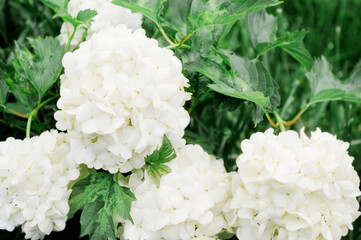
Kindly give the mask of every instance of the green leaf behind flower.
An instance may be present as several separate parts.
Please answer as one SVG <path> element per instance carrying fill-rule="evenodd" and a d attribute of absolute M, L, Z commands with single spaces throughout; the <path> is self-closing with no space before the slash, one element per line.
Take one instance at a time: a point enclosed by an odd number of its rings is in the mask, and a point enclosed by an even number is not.
<path fill-rule="evenodd" d="M 158 187 L 159 187 L 161 175 L 171 172 L 171 170 L 168 166 L 163 163 L 165 163 L 169 162 L 175 158 L 176 158 L 176 153 L 170 141 L 165 134 L 162 141 L 162 144 L 159 150 L 155 150 L 151 155 L 147 156 L 145 160 L 146 164 L 144 167 L 148 172 Z"/>
<path fill-rule="evenodd" d="M 117 215 L 126 220 L 132 221 L 130 214 L 131 203 L 135 200 L 133 193 L 128 188 L 120 186 L 112 174 L 103 172 L 96 172 L 74 184 L 70 200 L 70 208 L 69 217 L 71 218 L 78 210 L 82 210 L 80 222 L 81 224 L 81 236 L 89 235 L 90 239 L 116 239 L 114 228 L 116 227 L 113 220 L 113 216 Z"/>

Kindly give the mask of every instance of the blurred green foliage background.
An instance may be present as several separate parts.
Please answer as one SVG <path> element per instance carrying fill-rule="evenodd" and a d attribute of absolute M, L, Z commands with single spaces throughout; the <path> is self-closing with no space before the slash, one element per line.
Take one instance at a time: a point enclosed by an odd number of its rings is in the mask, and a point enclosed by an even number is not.
<path fill-rule="evenodd" d="M 354 68 L 361 66 L 361 46 L 359 42 L 361 31 L 361 0 L 313 0 L 297 1 L 285 0 L 283 4 L 266 10 L 279 18 L 279 33 L 301 29 L 305 29 L 309 32 L 304 41 L 305 46 L 315 58 L 325 56 L 331 64 L 334 72 L 340 79 L 346 79 L 351 73 Z M 187 143 L 200 143 L 207 151 L 223 159 L 228 170 L 236 170 L 235 159 L 240 153 L 239 143 L 256 131 L 263 131 L 271 126 L 265 119 L 255 127 L 249 114 L 250 104 L 240 100 L 219 96 L 215 99 L 211 96 L 200 98 L 191 111 L 191 123 L 186 132 Z M 52 18 L 54 12 L 37 0 L 0 0 L 0 62 L 7 63 L 11 52 L 14 48 L 14 41 L 27 46 L 26 37 L 48 36 L 56 36 L 60 30 L 61 20 Z M 317 127 L 336 135 L 340 139 L 350 143 L 349 154 L 355 157 L 354 166 L 361 177 L 361 105 L 342 102 L 331 102 L 312 105 L 290 129 L 298 130 L 305 125 L 307 132 L 313 131 Z M 280 87 L 281 103 L 280 113 L 284 120 L 288 120 L 298 113 L 308 99 L 309 91 L 308 82 L 298 63 L 283 51 L 275 49 L 261 57 Z M 229 46 L 239 54 L 245 57 L 253 58 L 254 54 L 249 37 L 243 21 L 238 21 L 227 38 Z M 0 140 L 4 140 L 8 137 L 25 138 L 26 119 L 2 113 L 0 119 Z M 54 128 L 55 124 L 52 115 L 56 108 L 55 101 L 47 105 L 33 122 L 34 135 L 48 129 Z M 361 218 L 354 223 L 354 230 L 344 239 L 361 239 Z M 11 239 L 22 239 L 23 235 L 16 231 L 12 233 L 0 231 L 0 240 Z M 62 239 L 65 235 L 55 233 L 45 239 Z M 78 231 L 75 220 L 66 231 Z"/>

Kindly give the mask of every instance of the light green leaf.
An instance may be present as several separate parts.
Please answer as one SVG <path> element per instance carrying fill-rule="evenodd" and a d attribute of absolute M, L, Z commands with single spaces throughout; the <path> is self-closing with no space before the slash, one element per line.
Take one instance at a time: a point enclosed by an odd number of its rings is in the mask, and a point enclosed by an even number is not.
<path fill-rule="evenodd" d="M 255 11 L 247 14 L 245 18 L 248 30 L 249 31 L 253 46 L 256 48 L 257 43 L 268 42 L 272 42 L 276 40 L 277 24 L 277 18 L 272 15 L 268 14 L 265 10 L 261 10 L 259 11 Z"/>
<path fill-rule="evenodd" d="M 82 23 L 87 25 L 91 23 L 93 18 L 97 15 L 97 12 L 94 10 L 87 9 L 85 10 L 79 11 L 77 15 L 76 20 L 77 20 Z"/>
<path fill-rule="evenodd" d="M 42 2 L 51 8 L 56 12 L 60 10 L 63 10 L 67 11 L 68 1 L 69 0 L 41 0 Z"/>
<path fill-rule="evenodd" d="M 113 3 L 120 6 L 127 8 L 135 12 L 138 12 L 142 14 L 151 20 L 156 23 L 156 25 L 160 26 L 160 15 L 163 9 L 163 4 L 168 0 L 113 0 Z"/>
<path fill-rule="evenodd" d="M 78 210 L 83 210 L 80 221 L 81 225 L 81 236 L 89 235 L 91 239 L 116 239 L 114 230 L 115 224 L 113 218 L 116 214 L 125 219 L 132 221 L 130 214 L 131 202 L 135 200 L 133 193 L 127 188 L 121 186 L 115 181 L 112 174 L 103 172 L 97 172 L 75 183 L 70 199 L 70 210 L 69 215 L 70 219 Z"/>
<path fill-rule="evenodd" d="M 34 54 L 32 54 L 26 49 L 20 48 L 15 51 L 15 56 L 13 61 L 12 61 L 16 71 L 24 78 L 28 79 L 37 91 L 40 99 L 46 92 L 57 80 L 62 70 L 62 58 L 64 54 L 64 50 L 57 39 L 53 38 L 38 38 L 36 39 L 30 39 L 30 42 L 34 50 Z"/>
<path fill-rule="evenodd" d="M 96 11 L 94 10 L 83 10 L 79 12 L 76 18 L 72 17 L 68 12 L 68 0 L 40 0 L 55 11 L 55 17 L 57 17 L 61 18 L 64 22 L 68 22 L 74 26 L 75 27 L 76 27 L 83 23 L 88 25 L 91 21 L 91 19 L 96 15 Z M 94 14 L 95 11 L 95 15 Z"/>
<path fill-rule="evenodd" d="M 76 20 L 76 19 L 71 16 L 68 12 L 68 0 L 41 0 L 42 2 L 54 10 L 55 13 L 55 17 L 60 17 L 63 21 L 71 23 L 74 27 L 78 26 L 79 24 Z"/>
<path fill-rule="evenodd" d="M 302 42 L 306 34 L 306 31 L 302 30 L 303 31 L 287 32 L 285 33 L 274 41 L 265 43 L 258 43 L 256 49 L 257 47 L 258 57 L 264 53 L 274 48 L 279 47 L 288 53 L 300 63 L 309 71 L 312 67 L 314 61 L 312 57 L 308 50 L 303 47 Z"/>
<path fill-rule="evenodd" d="M 5 82 L 6 81 L 4 81 L 0 79 L 0 106 L 4 106 L 6 102 L 8 95 L 9 88 Z"/>
<path fill-rule="evenodd" d="M 158 187 L 159 187 L 160 179 L 162 175 L 171 172 L 171 169 L 167 166 L 163 164 L 169 162 L 175 158 L 176 158 L 176 153 L 170 141 L 165 134 L 162 141 L 162 144 L 159 150 L 155 150 L 151 155 L 147 156 L 145 160 L 146 164 L 144 167 L 148 172 Z"/>
<path fill-rule="evenodd" d="M 274 0 L 260 0 L 256 1 L 248 0 L 230 0 L 226 1 L 212 0 L 193 0 L 191 7 L 190 14 L 188 17 L 190 31 L 194 32 L 201 28 L 209 26 L 222 25 L 232 23 L 245 16 L 247 12 L 258 10 L 272 6 L 280 4 L 281 2 Z"/>
<path fill-rule="evenodd" d="M 209 87 L 213 90 L 225 95 L 253 102 L 260 106 L 263 110 L 267 109 L 271 111 L 275 109 L 279 104 L 279 98 L 278 87 L 263 64 L 259 61 L 255 60 L 250 61 L 239 57 L 235 55 L 226 54 L 227 59 L 226 60 L 229 70 L 226 67 L 207 58 L 202 59 L 201 62 L 202 67 L 197 67 L 195 70 L 203 74 L 213 81 L 214 84 L 210 84 Z"/>
<path fill-rule="evenodd" d="M 316 60 L 312 69 L 310 72 L 306 73 L 306 75 L 310 82 L 311 88 L 311 98 L 307 106 L 319 102 L 337 100 L 339 100 L 357 103 L 361 103 L 361 69 L 355 71 L 350 78 L 343 82 L 338 79 L 332 74 L 330 66 L 326 59 L 323 57 Z"/>

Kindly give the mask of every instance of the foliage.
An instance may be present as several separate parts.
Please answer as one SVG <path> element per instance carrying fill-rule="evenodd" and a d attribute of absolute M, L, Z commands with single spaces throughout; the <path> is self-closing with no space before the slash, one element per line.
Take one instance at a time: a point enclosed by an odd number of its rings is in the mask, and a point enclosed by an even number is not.
<path fill-rule="evenodd" d="M 355 157 L 354 165 L 360 176 L 361 170 L 361 109 L 360 60 L 361 50 L 357 35 L 361 22 L 359 15 L 361 5 L 360 1 L 286 1 L 282 3 L 276 0 L 248 1 L 244 0 L 206 1 L 199 0 L 171 1 L 162 0 L 148 1 L 114 0 L 114 3 L 144 14 L 151 21 L 145 20 L 143 25 L 149 36 L 158 40 L 161 46 L 171 48 L 183 63 L 184 74 L 190 81 L 189 91 L 193 93 L 192 100 L 186 106 L 192 118 L 185 136 L 187 143 L 197 143 L 216 156 L 223 159 L 228 170 L 236 170 L 234 159 L 240 153 L 239 142 L 253 133 L 271 127 L 262 117 L 272 117 L 272 112 L 289 121 L 279 122 L 297 130 L 306 125 L 306 133 L 318 127 L 337 135 L 341 139 L 350 143 L 350 154 Z M 33 118 L 29 134 L 37 135 L 45 129 L 52 129 L 55 124 L 52 116 L 56 108 L 55 103 L 58 96 L 59 76 L 61 72 L 61 58 L 63 51 L 55 39 L 47 36 L 56 36 L 59 32 L 60 18 L 76 26 L 90 24 L 96 12 L 89 10 L 82 11 L 74 19 L 66 11 L 66 1 L 42 0 L 44 1 L 2 0 L 0 4 L 0 107 L 2 111 L 0 132 L 3 140 L 10 136 L 23 138 L 29 116 Z M 76 183 L 72 196 L 72 214 L 82 208 L 82 235 L 88 234 L 95 239 L 101 234 L 105 234 L 110 238 L 114 237 L 114 224 L 107 214 L 115 210 L 122 218 L 129 218 L 129 206 L 134 197 L 127 189 L 118 186 L 111 176 L 104 173 L 98 173 Z M 161 174 L 170 171 L 164 164 L 176 157 L 173 149 L 164 136 L 162 147 L 147 158 L 146 168 L 157 184 Z M 358 239 L 361 231 L 360 219 L 354 225 L 354 229 L 345 239 Z M 107 194 L 110 190 L 118 195 L 118 200 Z M 111 207 L 120 199 L 119 208 Z M 10 236 L 0 232 L 0 238 Z M 297 121 L 292 122 L 294 115 Z M 16 231 L 13 236 L 19 237 Z M 53 19 L 54 11 L 57 18 Z"/>
<path fill-rule="evenodd" d="M 158 187 L 159 187 L 161 175 L 171 172 L 170 168 L 167 165 L 163 164 L 169 162 L 173 159 L 176 158 L 176 153 L 170 141 L 167 137 L 168 136 L 164 135 L 161 147 L 160 146 L 159 150 L 155 150 L 152 154 L 146 157 L 145 162 L 146 160 L 146 164 L 144 167 L 148 172 L 157 186 Z"/>
<path fill-rule="evenodd" d="M 70 197 L 70 208 L 69 217 L 71 218 L 78 210 L 82 210 L 81 218 L 80 219 L 81 229 L 80 236 L 89 235 L 90 239 L 104 239 L 104 235 L 109 239 L 116 239 L 115 232 L 116 226 L 113 219 L 113 215 L 117 215 L 121 218 L 131 220 L 130 211 L 131 202 L 135 200 L 133 193 L 127 188 L 119 185 L 117 179 L 114 180 L 115 175 L 103 172 L 96 172 L 74 184 L 72 193 Z"/>

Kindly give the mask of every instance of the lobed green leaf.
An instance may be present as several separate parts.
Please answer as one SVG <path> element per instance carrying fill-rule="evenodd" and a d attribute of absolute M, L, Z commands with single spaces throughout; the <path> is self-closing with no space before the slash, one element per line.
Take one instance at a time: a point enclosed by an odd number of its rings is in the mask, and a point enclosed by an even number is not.
<path fill-rule="evenodd" d="M 93 18 L 97 15 L 97 12 L 95 10 L 87 9 L 85 10 L 79 11 L 76 18 L 79 22 L 84 24 L 87 25 L 91 23 Z"/>
<path fill-rule="evenodd" d="M 226 1 L 212 0 L 193 0 L 192 3 L 190 13 L 188 17 L 190 31 L 194 32 L 204 27 L 211 26 L 229 24 L 234 22 L 245 16 L 247 12 L 258 10 L 272 6 L 278 5 L 280 2 L 276 0 L 261 0 L 257 1 L 245 0 L 230 0 Z"/>
<path fill-rule="evenodd" d="M 268 14 L 265 10 L 261 10 L 259 11 L 255 11 L 247 14 L 245 18 L 248 30 L 250 34 L 251 40 L 254 47 L 256 48 L 256 47 L 258 43 L 267 42 L 272 42 L 276 40 L 277 24 L 277 18 L 272 15 Z"/>
<path fill-rule="evenodd" d="M 113 0 L 112 4 L 113 3 L 120 6 L 127 8 L 135 12 L 138 12 L 142 14 L 146 17 L 153 21 L 156 25 L 160 26 L 160 15 L 163 9 L 163 4 L 168 0 Z"/>
<path fill-rule="evenodd" d="M 256 49 L 257 47 L 258 57 L 264 53 L 274 48 L 279 47 L 281 48 L 289 54 L 294 58 L 308 70 L 311 69 L 314 61 L 311 55 L 306 48 L 303 47 L 302 42 L 306 34 L 306 31 L 302 30 L 301 31 L 289 32 L 285 33 L 274 41 L 270 42 L 258 43 Z"/>
<path fill-rule="evenodd" d="M 313 67 L 311 71 L 306 74 L 311 86 L 311 97 L 307 105 L 308 106 L 315 103 L 320 102 L 338 100 L 352 102 L 357 103 L 361 103 L 361 69 L 356 70 L 351 76 L 351 77 L 344 82 L 342 82 L 334 76 L 332 72 L 329 64 L 327 60 L 323 57 L 316 60 Z"/>
<path fill-rule="evenodd" d="M 133 193 L 127 188 L 120 186 L 114 179 L 112 174 L 103 172 L 97 172 L 75 183 L 70 199 L 70 208 L 69 217 L 71 218 L 77 210 L 82 210 L 80 222 L 81 224 L 81 236 L 89 235 L 91 239 L 116 239 L 115 232 L 115 225 L 113 219 L 114 215 L 118 215 L 124 219 L 132 221 L 130 214 L 131 202 L 135 200 Z"/>
<path fill-rule="evenodd" d="M 213 90 L 225 95 L 253 102 L 260 106 L 263 110 L 268 109 L 272 111 L 279 105 L 279 98 L 278 87 L 268 71 L 260 61 L 256 60 L 249 60 L 243 59 L 235 55 L 227 54 L 227 53 L 223 56 L 227 57 L 226 60 L 228 66 L 223 66 L 223 65 L 204 57 L 201 61 L 201 67 L 196 67 L 196 71 L 197 71 L 203 74 L 214 82 L 208 86 Z"/>
<path fill-rule="evenodd" d="M 20 77 L 18 78 L 28 80 L 33 86 L 36 90 L 40 100 L 47 91 L 57 80 L 62 70 L 62 58 L 64 54 L 64 50 L 57 39 L 53 38 L 38 38 L 29 40 L 34 51 L 34 54 L 25 48 L 20 48 L 15 51 L 15 55 L 12 62 L 14 66 L 16 72 Z"/>
<path fill-rule="evenodd" d="M 176 158 L 176 153 L 170 141 L 165 134 L 163 137 L 162 144 L 159 150 L 155 150 L 151 155 L 147 156 L 145 160 L 146 164 L 144 167 L 152 178 L 158 187 L 159 187 L 161 175 L 171 172 L 170 168 L 163 163 L 165 163 L 169 162 L 175 158 Z"/>
<path fill-rule="evenodd" d="M 63 10 L 67 11 L 68 1 L 69 0 L 41 0 L 41 2 L 42 2 L 51 8 L 56 12 L 60 10 Z"/>

